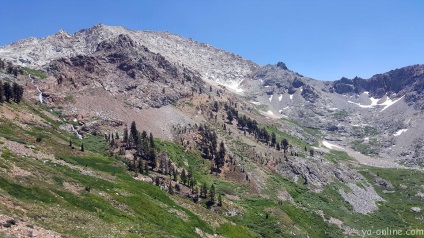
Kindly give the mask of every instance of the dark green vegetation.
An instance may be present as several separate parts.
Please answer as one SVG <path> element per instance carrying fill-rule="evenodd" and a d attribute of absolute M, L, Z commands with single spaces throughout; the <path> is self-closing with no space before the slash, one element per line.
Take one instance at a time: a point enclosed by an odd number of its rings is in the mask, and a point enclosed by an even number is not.
<path fill-rule="evenodd" d="M 47 74 L 42 71 L 33 69 L 27 67 L 23 67 L 23 70 L 29 74 L 33 76 L 35 76 L 41 79 L 45 79 L 47 78 Z"/>
<path fill-rule="evenodd" d="M 363 140 L 356 140 L 352 142 L 352 148 L 353 148 L 357 151 L 363 153 L 361 154 L 370 155 L 378 155 L 379 151 L 379 144 L 377 140 L 378 139 L 373 138 L 366 142 Z"/>

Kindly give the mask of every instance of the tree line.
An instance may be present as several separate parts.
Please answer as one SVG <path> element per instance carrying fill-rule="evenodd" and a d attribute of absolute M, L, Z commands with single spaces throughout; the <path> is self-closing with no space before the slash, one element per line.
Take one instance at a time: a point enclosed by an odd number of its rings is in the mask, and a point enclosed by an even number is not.
<path fill-rule="evenodd" d="M 216 201 L 215 186 L 212 184 L 209 189 L 205 183 L 199 186 L 194 176 L 193 169 L 189 165 L 188 170 L 177 168 L 167 156 L 156 148 L 155 142 L 152 132 L 148 137 L 146 131 L 139 132 L 135 122 L 133 121 L 129 129 L 125 126 L 121 140 L 118 133 L 114 134 L 105 134 L 105 139 L 109 144 L 112 149 L 119 145 L 118 141 L 122 142 L 120 149 L 120 154 L 124 155 L 126 150 L 134 150 L 133 159 L 129 161 L 126 161 L 128 170 L 135 172 L 135 177 L 139 174 L 149 175 L 149 170 L 155 171 L 169 177 L 169 179 L 164 179 L 167 177 L 162 177 L 158 175 L 153 178 L 153 181 L 156 186 L 165 186 L 169 193 L 173 194 L 177 191 L 181 191 L 181 185 L 188 186 L 190 192 L 188 195 L 196 203 L 200 199 L 207 200 L 205 205 L 210 206 L 216 204 L 221 207 L 222 201 L 221 195 L 218 195 L 218 201 Z M 208 151 L 203 158 L 215 159 L 216 168 L 222 167 L 224 162 L 225 152 L 224 142 L 221 142 L 217 150 L 216 134 L 207 127 L 201 126 L 200 130 L 204 136 L 204 151 Z"/>
<path fill-rule="evenodd" d="M 235 118 L 237 121 L 237 125 L 238 129 L 244 131 L 244 134 L 248 133 L 252 135 L 255 139 L 268 145 L 278 150 L 283 150 L 285 158 L 287 156 L 287 152 L 290 145 L 287 139 L 283 138 L 279 143 L 277 140 L 276 134 L 273 132 L 269 133 L 265 128 L 260 128 L 257 121 L 245 115 L 240 115 L 234 106 L 233 108 L 226 103 L 224 105 L 224 109 L 227 115 L 227 122 L 232 125 Z M 218 108 L 215 105 L 214 108 Z"/>
<path fill-rule="evenodd" d="M 12 85 L 8 82 L 4 82 L 3 84 L 0 80 L 0 103 L 4 102 L 5 101 L 9 103 L 12 99 L 14 103 L 20 103 L 23 97 L 24 89 L 23 87 L 15 82 Z"/>
<path fill-rule="evenodd" d="M 21 67 L 13 65 L 12 63 L 4 60 L 0 59 L 0 69 L 2 70 L 6 69 L 6 73 L 11 74 L 13 74 L 16 78 L 16 76 L 24 74 L 24 71 Z"/>

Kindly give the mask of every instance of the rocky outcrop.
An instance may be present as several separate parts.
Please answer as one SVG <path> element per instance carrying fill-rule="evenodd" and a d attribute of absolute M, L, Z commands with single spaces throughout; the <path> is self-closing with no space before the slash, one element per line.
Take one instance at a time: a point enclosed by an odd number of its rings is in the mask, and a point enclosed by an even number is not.
<path fill-rule="evenodd" d="M 359 94 L 365 91 L 368 91 L 370 95 L 376 98 L 380 98 L 386 95 L 394 95 L 400 96 L 405 95 L 405 99 L 409 104 L 414 106 L 417 109 L 424 110 L 424 65 L 413 65 L 389 71 L 390 72 L 375 75 L 368 79 L 364 79 L 357 77 L 353 79 L 342 78 L 332 83 L 332 90 L 340 94 L 347 94 L 354 93 Z"/>
<path fill-rule="evenodd" d="M 303 89 L 301 93 L 302 97 L 306 100 L 312 103 L 314 103 L 319 97 L 318 93 L 316 92 L 315 91 L 311 86 L 307 85 L 303 88 Z"/>
<path fill-rule="evenodd" d="M 52 61 L 47 67 L 47 71 L 56 78 L 57 84 L 51 93 L 64 92 L 68 92 L 75 89 L 102 88 L 108 91 L 114 95 L 120 94 L 124 95 L 128 104 L 139 108 L 154 107 L 159 107 L 176 102 L 180 98 L 189 96 L 192 92 L 204 87 L 204 83 L 198 75 L 188 69 L 170 62 L 163 56 L 159 54 L 151 52 L 148 48 L 139 44 L 128 35 L 121 34 L 115 38 L 110 39 L 100 42 L 96 48 L 96 51 L 89 55 L 82 55 L 66 58 L 62 58 Z"/>

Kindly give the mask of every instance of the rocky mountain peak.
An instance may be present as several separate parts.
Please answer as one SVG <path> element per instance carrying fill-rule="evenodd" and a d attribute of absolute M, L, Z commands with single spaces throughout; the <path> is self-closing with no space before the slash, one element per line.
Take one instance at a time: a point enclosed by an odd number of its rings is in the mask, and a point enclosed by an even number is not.
<path fill-rule="evenodd" d="M 126 35 L 120 39 L 120 44 L 136 44 L 143 45 L 152 52 L 157 53 L 161 55 L 174 64 L 183 65 L 194 72 L 198 72 L 203 79 L 210 82 L 227 86 L 231 89 L 239 92 L 241 82 L 251 78 L 252 74 L 260 67 L 251 61 L 245 60 L 239 56 L 213 47 L 207 44 L 197 43 L 199 42 L 166 32 L 144 31 L 134 31 L 118 26 L 107 26 L 102 24 L 98 24 L 90 28 L 81 30 L 73 34 L 68 34 L 61 31 L 50 37 L 42 38 L 32 38 L 18 43 L 0 47 L 0 57 L 19 65 L 28 66 L 33 68 L 44 69 L 51 61 L 64 57 L 71 57 L 79 55 L 89 55 L 94 53 L 97 49 L 98 45 L 106 40 L 112 39 L 120 35 Z"/>
<path fill-rule="evenodd" d="M 102 51 L 100 50 L 108 51 L 113 50 L 119 48 L 132 48 L 136 46 L 137 44 L 129 35 L 125 34 L 121 34 L 117 37 L 103 41 L 99 43 L 96 49 L 96 51 Z"/>

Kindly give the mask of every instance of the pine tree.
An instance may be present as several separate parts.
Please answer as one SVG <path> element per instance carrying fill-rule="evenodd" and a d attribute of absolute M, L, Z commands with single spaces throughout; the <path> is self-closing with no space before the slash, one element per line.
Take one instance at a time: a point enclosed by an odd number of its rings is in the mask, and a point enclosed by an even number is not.
<path fill-rule="evenodd" d="M 218 102 L 216 101 L 215 100 L 213 107 L 213 111 L 218 112 L 219 108 Z"/>
<path fill-rule="evenodd" d="M 222 206 L 222 197 L 220 193 L 218 196 L 218 204 L 216 205 L 221 206 Z"/>
<path fill-rule="evenodd" d="M 144 163 L 144 171 L 145 175 L 148 175 L 149 174 L 149 170 L 148 163 Z"/>
<path fill-rule="evenodd" d="M 193 171 L 192 167 L 189 166 L 188 170 L 187 177 L 189 184 L 190 187 L 194 186 L 192 185 L 194 184 L 191 184 L 193 176 Z"/>
<path fill-rule="evenodd" d="M 5 99 L 7 102 L 10 102 L 10 99 L 13 97 L 12 92 L 13 94 L 10 84 L 7 82 L 6 81 L 3 85 L 3 88 Z"/>
<path fill-rule="evenodd" d="M 72 142 L 71 137 L 69 141 L 69 146 L 72 147 Z"/>
<path fill-rule="evenodd" d="M 135 146 L 136 145 L 139 143 L 139 138 L 138 134 L 139 134 L 137 129 L 135 121 L 134 120 L 131 124 L 130 131 L 130 136 L 131 136 Z"/>
<path fill-rule="evenodd" d="M 84 152 L 84 146 L 82 142 L 81 145 L 80 151 Z"/>
<path fill-rule="evenodd" d="M 212 204 L 216 203 L 215 202 L 215 188 L 214 184 L 212 184 L 210 189 L 209 196 L 211 205 Z"/>
<path fill-rule="evenodd" d="M 15 82 L 14 82 L 12 86 L 12 90 L 13 100 L 15 103 L 19 103 L 21 100 L 23 96 L 23 91 L 24 93 L 23 87 L 19 85 Z"/>
<path fill-rule="evenodd" d="M 187 177 L 186 174 L 185 169 L 183 169 L 180 176 L 181 178 L 181 180 L 183 183 L 185 185 L 187 181 Z"/>
<path fill-rule="evenodd" d="M 204 182 L 201 188 L 200 195 L 201 197 L 206 198 L 207 196 L 207 187 L 206 182 Z"/>
<path fill-rule="evenodd" d="M 173 171 L 173 179 L 176 183 L 177 182 L 178 172 L 176 168 L 174 166 Z"/>
<path fill-rule="evenodd" d="M 219 151 L 216 157 L 215 158 L 215 163 L 218 171 L 224 164 L 225 162 L 225 156 L 226 152 L 224 143 L 222 140 L 219 147 Z"/>
<path fill-rule="evenodd" d="M 3 97 L 4 93 L 3 88 L 3 84 L 0 80 L 0 103 L 3 103 L 4 101 Z"/>
<path fill-rule="evenodd" d="M 227 112 L 227 119 L 230 125 L 231 123 L 232 125 L 232 122 L 234 118 L 231 112 L 229 112 L 231 111 Z"/>
<path fill-rule="evenodd" d="M 149 151 L 149 153 L 148 157 L 152 165 L 152 168 L 156 168 L 157 166 L 156 157 L 156 153 L 154 149 L 152 147 Z"/>
<path fill-rule="evenodd" d="M 173 187 L 171 181 L 170 181 L 168 186 L 168 190 L 169 194 L 173 195 L 174 193 Z"/>
<path fill-rule="evenodd" d="M 124 128 L 123 137 L 123 141 L 124 143 L 128 143 L 128 128 L 126 127 Z"/>
<path fill-rule="evenodd" d="M 314 150 L 311 148 L 309 152 L 310 152 L 310 156 L 313 157 L 314 155 Z"/>
<path fill-rule="evenodd" d="M 145 164 L 140 158 L 138 165 L 140 175 L 141 174 L 145 174 L 144 170 L 145 166 L 144 164 Z"/>
<path fill-rule="evenodd" d="M 149 138 L 149 142 L 150 148 L 155 148 L 154 139 L 153 135 L 151 134 L 153 133 L 150 133 Z"/>
<path fill-rule="evenodd" d="M 281 142 L 281 146 L 284 152 L 284 157 L 287 157 L 287 152 L 289 145 L 288 141 L 286 141 L 288 140 L 284 138 Z"/>
<path fill-rule="evenodd" d="M 117 139 L 119 139 L 119 135 L 118 132 L 116 132 L 115 137 Z"/>

